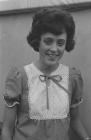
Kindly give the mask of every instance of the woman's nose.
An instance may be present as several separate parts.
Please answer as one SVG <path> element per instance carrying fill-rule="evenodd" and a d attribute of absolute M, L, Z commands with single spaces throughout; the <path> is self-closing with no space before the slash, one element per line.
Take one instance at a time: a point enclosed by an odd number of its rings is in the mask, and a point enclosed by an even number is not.
<path fill-rule="evenodd" d="M 55 52 L 57 51 L 57 46 L 55 42 L 52 46 L 51 50 Z"/>

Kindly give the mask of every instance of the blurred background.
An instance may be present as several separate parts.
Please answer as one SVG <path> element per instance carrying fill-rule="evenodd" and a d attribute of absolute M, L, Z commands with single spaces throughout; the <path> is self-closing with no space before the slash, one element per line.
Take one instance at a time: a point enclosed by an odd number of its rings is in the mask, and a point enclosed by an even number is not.
<path fill-rule="evenodd" d="M 62 7 L 65 9 L 69 10 L 72 14 L 75 20 L 76 24 L 76 33 L 75 38 L 76 42 L 75 49 L 70 53 L 65 52 L 62 62 L 67 64 L 68 65 L 76 67 L 80 69 L 84 80 L 84 90 L 83 97 L 84 101 L 80 106 L 80 116 L 90 136 L 91 136 L 91 119 L 90 121 L 91 113 L 91 0 L 0 0 L 0 122 L 4 121 L 3 120 L 3 112 L 4 108 L 3 93 L 5 92 L 4 85 L 7 74 L 12 66 L 19 66 L 19 67 L 27 64 L 30 63 L 38 57 L 38 54 L 32 50 L 32 48 L 27 44 L 26 37 L 28 33 L 31 29 L 32 18 L 35 12 L 41 8 L 48 6 L 57 6 L 61 8 Z M 73 132 L 71 132 L 71 138 L 73 138 L 74 136 Z M 77 140 L 80 139 L 75 136 L 74 140 Z"/>

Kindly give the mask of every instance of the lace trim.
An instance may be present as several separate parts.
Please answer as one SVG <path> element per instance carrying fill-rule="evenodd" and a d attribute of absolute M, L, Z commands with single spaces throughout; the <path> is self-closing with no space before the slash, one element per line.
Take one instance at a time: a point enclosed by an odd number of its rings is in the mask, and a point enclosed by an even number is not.
<path fill-rule="evenodd" d="M 71 108 L 75 108 L 78 107 L 82 102 L 83 104 L 83 98 L 81 98 L 81 100 L 77 103 L 71 105 Z"/>

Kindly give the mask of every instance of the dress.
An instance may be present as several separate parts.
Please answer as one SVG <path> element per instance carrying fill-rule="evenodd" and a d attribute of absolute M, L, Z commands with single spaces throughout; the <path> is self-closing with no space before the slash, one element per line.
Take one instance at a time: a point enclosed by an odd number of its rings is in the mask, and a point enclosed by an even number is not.
<path fill-rule="evenodd" d="M 33 63 L 30 64 L 25 66 L 21 69 L 13 68 L 7 77 L 5 87 L 6 91 L 4 95 L 4 99 L 6 104 L 8 107 L 12 107 L 16 105 L 18 106 L 17 117 L 15 125 L 15 131 L 13 140 L 69 140 L 68 131 L 69 131 L 70 119 L 70 108 L 74 108 L 78 106 L 82 101 L 82 95 L 83 81 L 80 72 L 74 68 L 69 68 L 68 66 L 61 64 L 59 66 L 55 71 L 53 71 L 49 77 L 44 75 Z"/>

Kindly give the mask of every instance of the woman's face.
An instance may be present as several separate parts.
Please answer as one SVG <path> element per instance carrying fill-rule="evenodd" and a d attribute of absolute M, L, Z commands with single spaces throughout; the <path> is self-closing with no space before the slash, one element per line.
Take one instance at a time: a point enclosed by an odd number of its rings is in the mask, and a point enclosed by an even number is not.
<path fill-rule="evenodd" d="M 42 64 L 49 65 L 47 66 L 52 65 L 57 65 L 55 64 L 59 63 L 60 58 L 63 56 L 66 44 L 67 36 L 66 32 L 61 33 L 63 34 L 57 35 L 56 35 L 52 33 L 46 33 L 41 36 L 39 50 L 40 58 L 40 62 L 42 62 Z"/>

